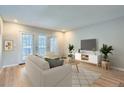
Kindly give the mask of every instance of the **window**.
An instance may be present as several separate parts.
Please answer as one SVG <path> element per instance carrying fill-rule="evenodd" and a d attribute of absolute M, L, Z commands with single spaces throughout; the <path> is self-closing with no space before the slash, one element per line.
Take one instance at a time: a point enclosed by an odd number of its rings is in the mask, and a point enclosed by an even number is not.
<path fill-rule="evenodd" d="M 38 49 L 39 55 L 44 56 L 46 53 L 46 36 L 40 35 L 39 36 L 39 44 Z"/>
<path fill-rule="evenodd" d="M 33 36 L 30 34 L 24 34 L 23 32 L 22 37 L 22 60 L 25 60 L 28 55 L 33 54 Z"/>
<path fill-rule="evenodd" d="M 57 53 L 58 51 L 57 42 L 56 37 L 51 37 L 50 40 L 50 52 L 52 52 Z"/>

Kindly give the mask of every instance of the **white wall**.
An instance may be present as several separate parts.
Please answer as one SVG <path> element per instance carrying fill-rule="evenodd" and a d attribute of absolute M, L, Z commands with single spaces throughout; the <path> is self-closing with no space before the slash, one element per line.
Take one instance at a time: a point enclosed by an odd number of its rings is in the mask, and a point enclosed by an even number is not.
<path fill-rule="evenodd" d="M 120 68 L 124 68 L 124 40 L 123 42 L 124 38 L 124 17 L 120 18 L 106 22 L 104 22 L 97 24 L 91 25 L 84 28 L 80 29 L 76 31 L 72 31 L 68 32 L 65 33 L 65 51 L 67 55 L 67 48 L 69 43 L 74 44 L 75 48 L 78 49 L 80 48 L 80 40 L 85 39 L 94 39 L 94 38 L 98 40 L 98 45 L 99 49 L 101 47 L 103 43 L 110 45 L 112 45 L 114 49 L 114 50 L 113 54 L 114 53 L 111 57 L 112 63 L 112 65 Z"/>
<path fill-rule="evenodd" d="M 106 44 L 112 45 L 114 49 L 114 53 L 111 57 L 112 61 L 112 65 L 117 67 L 124 68 L 124 41 L 123 43 L 124 37 L 124 17 L 117 19 L 106 22 L 104 22 L 97 24 L 92 25 L 85 27 L 85 28 L 74 31 L 67 32 L 64 34 L 61 32 L 56 32 L 43 29 L 37 28 L 21 25 L 10 23 L 4 22 L 3 44 L 5 40 L 13 40 L 14 42 L 14 50 L 9 52 L 5 52 L 3 49 L 3 65 L 5 66 L 7 65 L 18 64 L 20 60 L 20 33 L 21 31 L 25 32 L 29 32 L 34 34 L 35 36 L 38 34 L 43 33 L 49 36 L 50 35 L 54 35 L 57 37 L 59 49 L 59 54 L 63 55 L 64 53 L 67 54 L 67 52 L 68 44 L 70 43 L 75 45 L 75 49 L 79 49 L 80 47 L 80 40 L 85 39 L 89 39 L 96 38 L 98 41 L 98 47 L 100 48 L 104 42 Z M 33 43 L 36 44 L 36 43 L 37 42 Z M 65 52 L 64 50 L 65 48 Z M 49 49 L 49 46 L 48 47 Z"/>
<path fill-rule="evenodd" d="M 0 68 L 2 65 L 2 39 L 3 27 L 3 21 L 1 17 L 0 18 Z"/>
<path fill-rule="evenodd" d="M 59 48 L 59 51 L 58 51 L 60 55 L 63 55 L 64 51 L 63 53 L 63 47 L 61 47 L 61 45 L 63 42 L 63 33 L 61 32 L 57 32 L 44 29 L 38 28 L 27 26 L 17 24 L 6 22 L 4 22 L 3 42 L 3 44 L 5 40 L 13 40 L 14 42 L 14 50 L 12 51 L 4 51 L 3 49 L 3 66 L 17 64 L 22 60 L 20 60 L 21 54 L 20 56 L 21 52 L 21 44 L 20 40 L 21 42 L 20 34 L 21 32 L 25 32 L 32 33 L 34 36 L 34 46 L 36 46 L 37 42 L 36 43 L 37 39 L 37 36 L 40 34 L 44 34 L 49 37 L 51 35 L 55 34 L 57 38 L 58 41 L 62 43 L 60 45 L 60 43 L 58 44 Z M 48 47 L 49 49 L 49 46 Z"/>

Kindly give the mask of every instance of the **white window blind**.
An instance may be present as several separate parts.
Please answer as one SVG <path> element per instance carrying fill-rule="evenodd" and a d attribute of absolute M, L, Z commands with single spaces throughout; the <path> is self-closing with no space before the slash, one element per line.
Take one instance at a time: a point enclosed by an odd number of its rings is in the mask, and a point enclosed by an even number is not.
<path fill-rule="evenodd" d="M 39 36 L 39 44 L 38 49 L 39 55 L 44 56 L 46 53 L 46 36 L 40 35 Z"/>
<path fill-rule="evenodd" d="M 50 40 L 50 52 L 52 52 L 57 53 L 58 51 L 57 41 L 56 37 L 51 37 Z"/>
<path fill-rule="evenodd" d="M 22 60 L 25 60 L 28 55 L 33 54 L 33 35 L 29 34 L 26 34 L 22 33 Z"/>

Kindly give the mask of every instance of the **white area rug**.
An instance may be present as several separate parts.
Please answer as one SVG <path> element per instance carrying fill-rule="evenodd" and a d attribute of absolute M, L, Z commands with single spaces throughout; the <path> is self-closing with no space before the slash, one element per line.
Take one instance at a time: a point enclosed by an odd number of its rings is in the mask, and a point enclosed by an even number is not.
<path fill-rule="evenodd" d="M 72 76 L 72 87 L 89 87 L 94 86 L 93 83 L 95 81 L 99 78 L 101 74 L 97 72 L 89 70 L 85 68 L 81 67 L 80 63 L 78 66 L 79 70 L 79 71 L 78 73 L 75 65 L 72 66 L 72 73 L 73 71 Z"/>

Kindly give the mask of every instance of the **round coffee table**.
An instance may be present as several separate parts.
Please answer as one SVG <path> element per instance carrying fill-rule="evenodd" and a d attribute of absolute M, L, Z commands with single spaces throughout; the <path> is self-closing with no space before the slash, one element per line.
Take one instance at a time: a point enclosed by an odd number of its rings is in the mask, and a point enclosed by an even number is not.
<path fill-rule="evenodd" d="M 78 65 L 79 63 L 80 65 L 80 61 L 76 60 L 71 61 L 73 62 L 69 61 L 71 62 L 67 62 L 72 65 L 75 65 L 78 72 L 79 72 Z"/>

